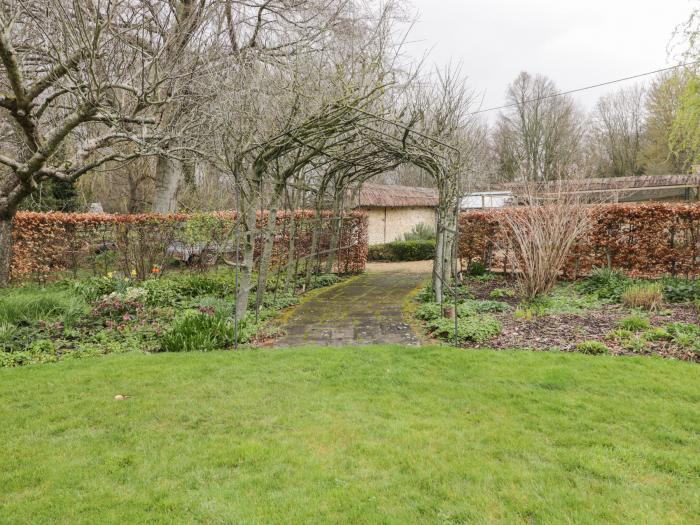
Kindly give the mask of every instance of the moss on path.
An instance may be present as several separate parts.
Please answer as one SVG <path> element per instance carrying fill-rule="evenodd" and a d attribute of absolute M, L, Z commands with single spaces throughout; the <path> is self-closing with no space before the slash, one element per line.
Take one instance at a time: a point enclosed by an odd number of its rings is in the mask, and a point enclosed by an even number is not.
<path fill-rule="evenodd" d="M 429 275 L 422 273 L 400 273 L 368 273 L 358 277 L 342 285 L 325 291 L 296 308 L 282 327 L 286 334 L 278 340 L 276 346 L 291 346 L 312 345 L 333 346 L 379 344 L 400 344 L 417 345 L 421 343 L 410 325 L 405 322 L 403 312 L 405 300 L 416 287 L 428 279 Z"/>

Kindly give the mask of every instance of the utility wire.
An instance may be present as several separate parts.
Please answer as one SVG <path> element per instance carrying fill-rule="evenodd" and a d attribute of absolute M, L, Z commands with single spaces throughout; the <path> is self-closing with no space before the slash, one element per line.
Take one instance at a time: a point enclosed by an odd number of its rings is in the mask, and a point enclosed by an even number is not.
<path fill-rule="evenodd" d="M 700 64 L 700 60 L 694 62 L 684 63 L 639 74 L 600 83 L 553 94 L 542 97 L 526 100 L 522 102 L 508 104 L 500 106 L 480 110 L 472 112 L 471 114 L 478 114 L 518 106 L 521 104 L 525 104 L 557 97 L 592 89 L 643 77 L 684 67 Z"/>

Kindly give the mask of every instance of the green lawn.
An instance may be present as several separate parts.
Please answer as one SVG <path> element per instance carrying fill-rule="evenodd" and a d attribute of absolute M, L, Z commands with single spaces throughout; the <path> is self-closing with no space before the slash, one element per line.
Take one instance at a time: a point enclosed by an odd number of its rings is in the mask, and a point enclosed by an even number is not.
<path fill-rule="evenodd" d="M 136 353 L 0 370 L 0 523 L 400 523 L 591 523 L 697 523 L 700 512 L 700 366 L 651 358 L 621 358 L 549 353 L 470 351 L 441 348 L 372 347 L 368 348 L 281 350 L 148 355 Z M 134 396 L 126 401 L 113 400 L 119 392 Z"/>

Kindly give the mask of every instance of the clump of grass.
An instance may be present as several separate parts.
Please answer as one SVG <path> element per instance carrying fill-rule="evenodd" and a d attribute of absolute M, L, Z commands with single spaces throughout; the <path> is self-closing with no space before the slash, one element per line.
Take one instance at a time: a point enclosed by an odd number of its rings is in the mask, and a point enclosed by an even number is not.
<path fill-rule="evenodd" d="M 646 337 L 646 333 L 641 333 L 643 334 L 636 333 L 626 340 L 622 342 L 622 347 L 626 350 L 638 353 L 642 352 L 646 350 L 648 346 Z"/>
<path fill-rule="evenodd" d="M 661 283 L 641 283 L 632 285 L 623 292 L 621 296 L 621 300 L 622 304 L 630 308 L 638 308 L 646 310 L 656 310 L 663 303 L 663 292 Z"/>
<path fill-rule="evenodd" d="M 640 315 L 631 315 L 620 320 L 617 324 L 619 328 L 633 332 L 639 332 L 647 330 L 652 327 L 651 326 L 648 319 Z"/>
<path fill-rule="evenodd" d="M 171 327 L 161 338 L 161 350 L 171 352 L 208 351 L 226 348 L 234 343 L 234 326 L 224 317 L 220 315 L 198 312 L 188 312 L 176 320 Z"/>
<path fill-rule="evenodd" d="M 595 295 L 601 299 L 605 299 L 618 301 L 624 292 L 630 286 L 630 278 L 623 272 L 617 269 L 601 268 L 597 268 L 591 272 L 590 276 L 579 285 L 582 292 Z"/>
<path fill-rule="evenodd" d="M 579 343 L 575 346 L 576 350 L 582 353 L 593 355 L 598 355 L 607 354 L 611 351 L 605 344 L 599 341 L 592 340 L 588 340 Z"/>
<path fill-rule="evenodd" d="M 11 324 L 30 324 L 37 321 L 59 319 L 63 314 L 70 313 L 75 316 L 83 307 L 83 303 L 70 296 L 66 290 L 55 290 L 30 287 L 7 290 L 0 299 L 0 322 Z"/>
<path fill-rule="evenodd" d="M 700 353 L 700 326 L 694 324 L 675 322 L 667 325 L 666 328 L 671 337 L 672 342 L 685 349 L 692 350 L 693 352 Z"/>

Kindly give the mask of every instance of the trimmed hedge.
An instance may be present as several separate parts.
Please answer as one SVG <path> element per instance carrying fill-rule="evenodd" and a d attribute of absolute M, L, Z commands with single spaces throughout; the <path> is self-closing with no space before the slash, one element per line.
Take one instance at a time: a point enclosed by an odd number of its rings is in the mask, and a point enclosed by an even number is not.
<path fill-rule="evenodd" d="M 590 207 L 591 228 L 582 238 L 578 239 L 566 261 L 564 268 L 565 275 L 573 278 L 590 274 L 594 268 L 608 267 L 623 270 L 631 276 L 654 278 L 669 274 L 690 277 L 700 277 L 700 203 L 678 203 L 650 202 L 629 204 L 604 204 Z M 519 207 L 465 212 L 460 215 L 459 255 L 464 265 L 477 261 L 491 270 L 511 271 L 518 263 L 508 250 L 510 231 L 505 215 L 519 212 Z"/>
<path fill-rule="evenodd" d="M 403 261 L 412 261 L 429 260 L 434 258 L 436 242 L 435 240 L 414 240 L 412 241 L 396 241 L 389 243 L 370 246 L 368 257 L 370 261 L 396 262 Z"/>
<path fill-rule="evenodd" d="M 44 213 L 20 212 L 13 218 L 13 249 L 11 269 L 13 279 L 43 281 L 62 272 L 92 271 L 93 275 L 103 275 L 113 270 L 128 276 L 135 272 L 139 279 L 146 279 L 156 267 L 159 273 L 173 257 L 168 250 L 175 243 L 204 246 L 219 246 L 230 243 L 236 216 L 234 211 L 201 214 L 139 214 L 125 215 Z M 319 228 L 315 212 L 307 210 L 277 213 L 272 256 L 272 265 L 281 266 L 287 264 L 291 223 L 295 223 L 295 258 L 310 257 L 314 229 Z M 336 259 L 339 272 L 345 274 L 363 273 L 367 257 L 367 214 L 354 212 L 342 218 L 339 236 L 339 245 L 345 247 L 338 251 Z M 311 257 L 315 264 L 323 263 L 331 241 L 332 212 L 324 211 L 321 215 L 322 220 L 317 250 L 321 255 L 320 262 Z M 258 228 L 266 228 L 268 212 L 257 212 Z M 259 260 L 263 242 L 258 238 L 255 247 L 255 261 Z"/>

